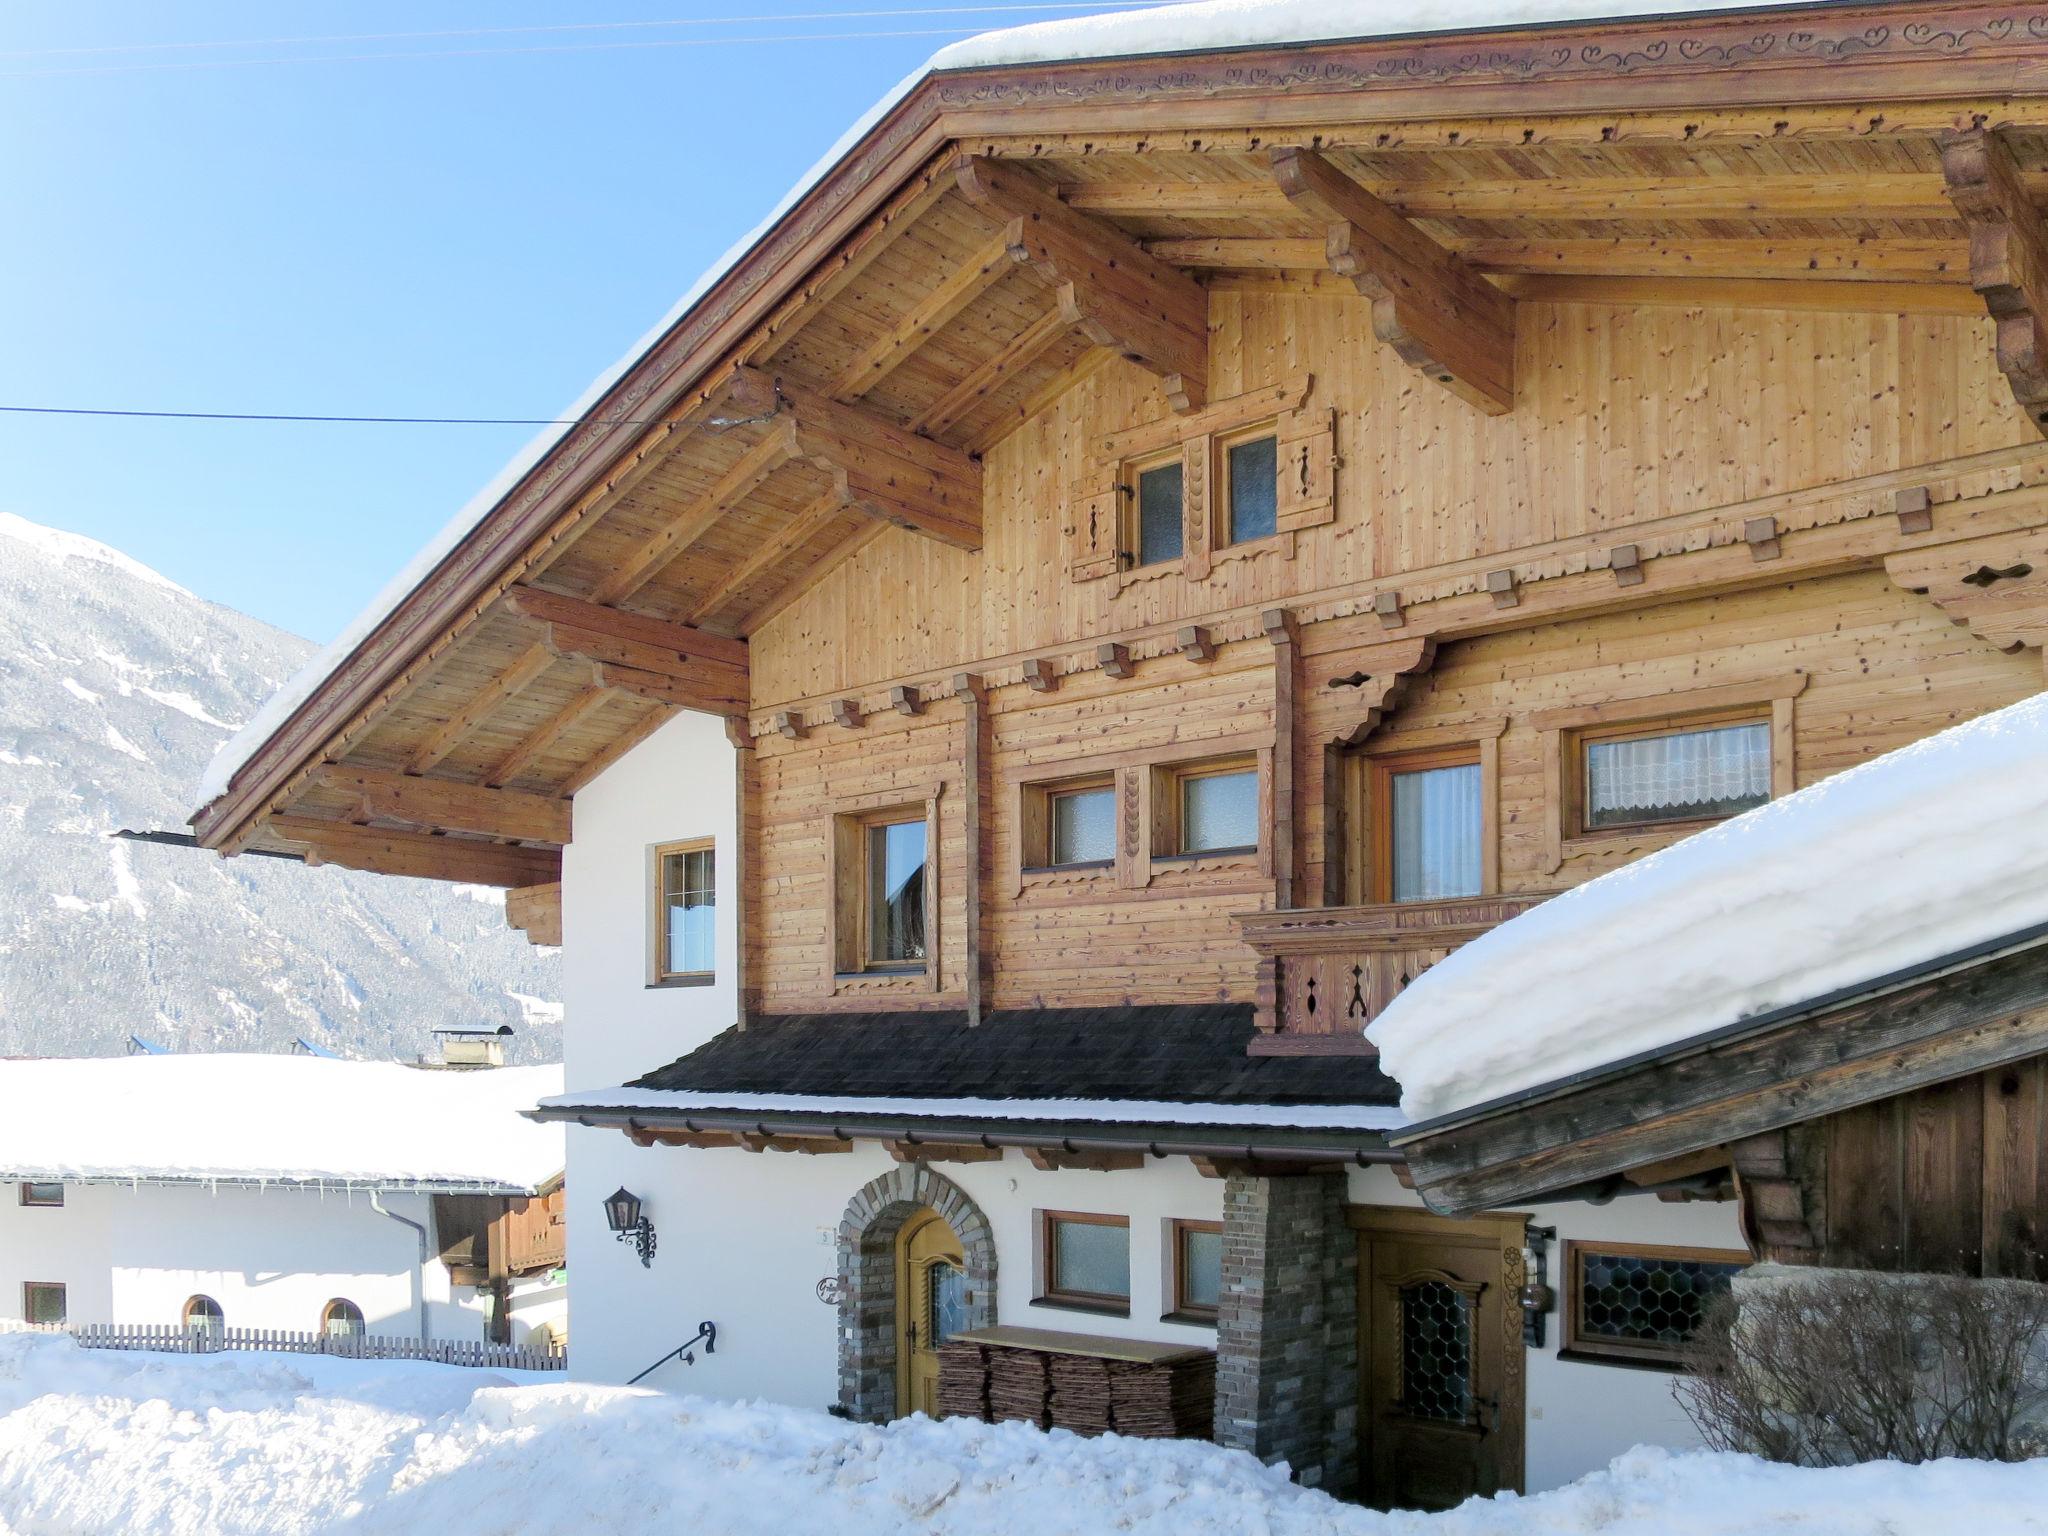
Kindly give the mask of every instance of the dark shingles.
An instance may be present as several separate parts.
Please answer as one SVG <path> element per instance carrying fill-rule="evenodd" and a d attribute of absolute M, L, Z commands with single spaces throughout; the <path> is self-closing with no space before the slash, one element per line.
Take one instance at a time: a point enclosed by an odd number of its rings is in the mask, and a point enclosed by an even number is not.
<path fill-rule="evenodd" d="M 1371 1056 L 1247 1056 L 1254 1010 L 1240 1003 L 1015 1010 L 995 1013 L 972 1029 L 961 1012 L 767 1015 L 755 1018 L 745 1029 L 729 1029 L 677 1061 L 636 1080 L 631 1086 L 672 1091 L 812 1095 L 842 1098 L 1151 1100 L 1188 1103 L 1396 1105 L 1400 1090 Z"/>

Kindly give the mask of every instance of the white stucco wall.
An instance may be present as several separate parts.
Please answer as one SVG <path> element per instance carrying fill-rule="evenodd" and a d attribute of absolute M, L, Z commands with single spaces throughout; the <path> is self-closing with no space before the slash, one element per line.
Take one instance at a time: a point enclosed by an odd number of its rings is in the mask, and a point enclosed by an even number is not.
<path fill-rule="evenodd" d="M 569 1091 L 619 1084 L 666 1064 L 735 1022 L 735 754 L 716 719 L 684 713 L 664 725 L 574 796 L 573 842 L 564 851 L 564 1080 Z M 568 1266 L 574 1277 L 571 1367 L 576 1376 L 599 1381 L 623 1381 L 685 1337 L 706 1312 L 694 1285 L 683 1283 L 683 1262 L 700 1244 L 739 1244 L 742 1233 L 777 1224 L 772 1209 L 744 1209 L 735 1228 L 720 1191 L 692 1186 L 674 1149 L 636 1149 L 618 1131 L 568 1127 Z M 714 838 L 717 899 L 715 981 L 707 987 L 652 987 L 652 849 L 659 844 L 701 837 Z M 601 1201 L 622 1184 L 642 1196 L 661 1250 L 650 1271 L 605 1228 Z"/>
<path fill-rule="evenodd" d="M 358 1304 L 371 1333 L 417 1337 L 423 1300 L 434 1338 L 481 1340 L 487 1305 L 471 1287 L 454 1288 L 436 1256 L 421 1270 L 418 1233 L 372 1209 L 367 1194 L 278 1188 L 71 1184 L 61 1208 L 21 1207 L 11 1184 L 0 1195 L 0 1318 L 21 1317 L 23 1280 L 64 1283 L 69 1321 L 175 1326 L 189 1297 L 204 1293 L 221 1304 L 227 1326 L 312 1331 L 328 1301 L 341 1296 Z M 425 1224 L 432 1234 L 431 1201 L 424 1195 L 387 1195 L 385 1209 Z"/>
<path fill-rule="evenodd" d="M 894 1165 L 872 1143 L 830 1156 L 633 1146 L 618 1131 L 570 1128 L 568 1242 L 575 1283 L 573 1373 L 590 1380 L 625 1381 L 711 1320 L 719 1328 L 716 1353 L 663 1366 L 648 1383 L 674 1390 L 826 1408 L 837 1400 L 836 1309 L 817 1298 L 818 1282 L 836 1274 L 836 1230 L 850 1196 Z M 565 1075 L 570 1091 L 618 1084 L 672 1060 L 734 1022 L 733 754 L 717 722 L 685 715 L 669 723 L 575 796 L 575 837 L 564 858 Z M 1159 1320 L 1166 1308 L 1163 1227 L 1170 1218 L 1219 1219 L 1223 1188 L 1179 1158 L 1117 1173 L 1039 1172 L 1014 1150 L 998 1162 L 938 1165 L 990 1218 L 997 1246 L 999 1322 L 1119 1337 L 1211 1343 L 1214 1330 Z M 1561 1318 L 1553 1313 L 1544 1350 L 1527 1352 L 1527 1487 L 1549 1488 L 1594 1469 L 1641 1440 L 1682 1447 L 1695 1441 L 1662 1372 L 1559 1360 Z M 650 989 L 650 850 L 659 843 L 709 835 L 718 846 L 717 984 L 699 989 Z M 1126 1215 L 1131 1225 L 1132 1314 L 1123 1319 L 1034 1306 L 1035 1212 L 1046 1208 Z M 1571 1237 L 1741 1248 L 1733 1205 L 1673 1204 L 1632 1196 L 1605 1206 L 1534 1207 L 1532 1224 L 1557 1228 L 1547 1276 L 1562 1298 L 1562 1241 Z M 660 1243 L 650 1269 L 605 1229 L 600 1201 L 622 1183 L 641 1196 Z M 1414 1208 L 1420 1202 L 1383 1168 L 1352 1173 L 1352 1201 Z"/>

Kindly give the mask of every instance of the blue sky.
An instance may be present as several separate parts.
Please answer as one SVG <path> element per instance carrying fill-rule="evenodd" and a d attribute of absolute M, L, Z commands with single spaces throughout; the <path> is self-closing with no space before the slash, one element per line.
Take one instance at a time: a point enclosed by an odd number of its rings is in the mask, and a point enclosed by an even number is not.
<path fill-rule="evenodd" d="M 475 29 L 938 7 L 950 0 L 589 0 L 262 5 L 124 0 L 8 0 L 0 30 L 0 404 L 333 414 L 546 418 L 565 408 L 882 93 L 949 39 L 986 28 L 1118 6 L 690 26 L 485 33 Z M 317 640 L 329 639 L 521 444 L 533 428 L 161 422 L 0 416 L 0 509 L 107 541 L 194 590 Z M 655 48 L 649 42 L 849 32 L 933 34 Z M 460 34 L 307 44 L 266 40 L 436 32 Z M 264 39 L 238 48 L 165 46 Z M 427 55 L 346 62 L 358 54 Z"/>

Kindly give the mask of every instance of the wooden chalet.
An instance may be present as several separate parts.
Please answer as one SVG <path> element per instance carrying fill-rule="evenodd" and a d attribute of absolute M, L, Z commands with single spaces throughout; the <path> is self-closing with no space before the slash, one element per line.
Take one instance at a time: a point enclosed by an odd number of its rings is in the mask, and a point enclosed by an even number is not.
<path fill-rule="evenodd" d="M 550 1113 L 624 1131 L 712 1184 L 797 1160 L 830 1196 L 840 1328 L 818 1369 L 859 1417 L 909 1411 L 933 1340 L 888 1321 L 921 1264 L 964 1264 L 970 1375 L 1055 1293 L 1064 1222 L 1150 1177 L 1222 1234 L 1222 1302 L 1147 1319 L 1109 1292 L 1068 1309 L 1117 1337 L 1215 1348 L 1214 1432 L 1340 1491 L 1424 1504 L 1548 1479 L 1577 1464 L 1524 1409 L 1596 1356 L 1657 1348 L 1564 1297 L 1567 1363 L 1548 1354 L 1542 1232 L 1593 1216 L 1500 1211 L 1586 1180 L 1482 1183 L 1434 1217 L 1397 1181 L 1399 1118 L 1360 1029 L 1423 968 L 1508 917 L 1727 814 L 2041 689 L 2048 607 L 2048 6 L 1931 0 L 1770 8 L 1329 40 L 1292 38 L 1276 0 L 1271 44 L 1060 57 L 934 69 L 886 108 L 251 750 L 193 824 L 203 845 L 507 888 L 510 916 L 539 942 L 579 944 L 562 858 L 591 795 L 678 715 L 717 716 L 733 747 L 735 845 L 717 849 L 721 899 L 739 908 L 722 1036 L 615 1096 L 591 1092 Z M 1631 1208 L 1708 1236 L 1628 1263 L 1744 1261 L 1725 1185 L 1659 1142 Z M 952 1260 L 911 1251 L 934 1212 L 956 1239 Z M 1687 788 L 1673 764 L 1705 753 L 1716 786 Z M 953 1404 L 990 1404 L 988 1379 L 951 1382 Z M 1135 1245 L 1156 1214 L 1140 1194 L 1124 1214 Z"/>

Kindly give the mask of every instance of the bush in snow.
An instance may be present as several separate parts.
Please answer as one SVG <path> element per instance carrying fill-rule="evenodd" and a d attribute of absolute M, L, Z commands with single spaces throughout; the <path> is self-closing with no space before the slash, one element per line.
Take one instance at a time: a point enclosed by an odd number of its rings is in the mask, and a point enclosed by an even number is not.
<path fill-rule="evenodd" d="M 1826 1467 L 1878 1460 L 1919 1463 L 1949 1456 L 2015 1462 L 2048 1452 L 2048 1285 L 2016 1281 L 1757 1266 L 1715 1308 L 1693 1340 L 1687 1375 L 1673 1390 L 1708 1445 L 1791 1464 Z"/>

